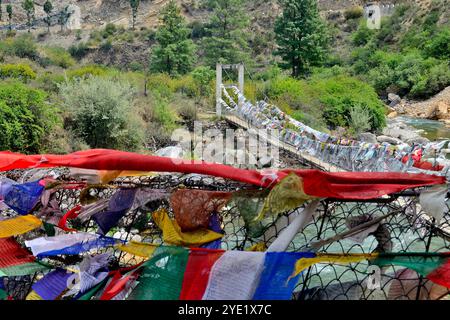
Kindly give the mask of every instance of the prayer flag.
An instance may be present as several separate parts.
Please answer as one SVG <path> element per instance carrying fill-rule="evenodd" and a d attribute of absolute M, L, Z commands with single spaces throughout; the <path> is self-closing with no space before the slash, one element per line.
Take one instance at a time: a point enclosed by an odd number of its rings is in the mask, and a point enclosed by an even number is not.
<path fill-rule="evenodd" d="M 5 220 L 0 220 L 0 238 L 6 238 L 23 234 L 33 230 L 40 227 L 42 224 L 41 220 L 40 220 L 34 216 L 30 215 L 26 215 L 24 216 L 20 216 L 13 218 Z"/>

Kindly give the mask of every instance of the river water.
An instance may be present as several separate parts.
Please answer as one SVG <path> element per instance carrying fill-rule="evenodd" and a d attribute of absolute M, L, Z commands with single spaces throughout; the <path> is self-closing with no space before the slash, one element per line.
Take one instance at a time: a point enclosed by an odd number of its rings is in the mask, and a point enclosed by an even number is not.
<path fill-rule="evenodd" d="M 419 132 L 420 135 L 427 138 L 431 141 L 434 141 L 446 139 L 450 139 L 450 127 L 447 127 L 443 122 L 432 120 L 416 118 L 402 116 L 395 118 L 402 121 L 407 125 L 412 127 L 418 130 L 424 130 Z"/>

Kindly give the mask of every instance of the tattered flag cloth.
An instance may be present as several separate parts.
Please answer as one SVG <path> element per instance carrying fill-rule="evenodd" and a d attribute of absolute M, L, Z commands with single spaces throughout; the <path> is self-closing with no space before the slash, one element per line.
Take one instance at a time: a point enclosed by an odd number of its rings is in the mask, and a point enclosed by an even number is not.
<path fill-rule="evenodd" d="M 292 294 L 298 281 L 299 274 L 296 277 L 290 278 L 292 271 L 296 261 L 302 258 L 311 258 L 315 255 L 312 253 L 305 253 L 285 252 L 281 254 L 273 252 L 267 252 L 265 258 L 264 267 L 259 284 L 253 297 L 253 300 L 288 300 L 292 298 Z"/>
<path fill-rule="evenodd" d="M 214 241 L 223 237 L 223 234 L 218 233 L 207 229 L 200 229 L 193 231 L 186 232 L 182 232 L 178 224 L 174 219 L 170 219 L 165 209 L 161 209 L 153 213 L 152 217 L 154 221 L 163 232 L 163 239 L 166 243 L 174 245 L 185 246 L 197 246 Z"/>
<path fill-rule="evenodd" d="M 23 248 L 12 238 L 8 238 L 4 239 L 0 239 L 0 269 L 8 267 L 30 263 L 34 262 L 35 258 L 30 252 Z"/>
<path fill-rule="evenodd" d="M 80 232 L 80 233 L 67 234 L 51 237 L 43 237 L 28 241 L 25 241 L 25 245 L 30 248 L 34 255 L 38 257 L 44 257 L 60 255 L 74 255 L 89 251 L 93 249 L 116 245 L 116 244 L 120 243 L 120 240 L 95 234 L 85 233 Z"/>
<path fill-rule="evenodd" d="M 136 189 L 121 189 L 114 194 L 109 202 L 107 212 L 100 212 L 93 215 L 93 218 L 98 225 L 103 234 L 106 234 L 112 227 L 116 226 L 120 219 L 126 214 L 133 204 L 136 192 Z"/>
<path fill-rule="evenodd" d="M 181 247 L 158 247 L 151 259 L 143 264 L 141 268 L 141 275 L 138 280 L 138 284 L 129 297 L 130 300 L 178 300 L 180 295 L 189 254 L 189 250 Z"/>
<path fill-rule="evenodd" d="M 211 269 L 218 259 L 226 252 L 222 250 L 217 250 L 193 249 L 189 254 L 180 296 L 180 300 L 201 300 L 203 296 L 208 283 Z"/>
<path fill-rule="evenodd" d="M 33 284 L 32 288 L 33 292 L 27 300 L 36 300 L 40 298 L 42 300 L 55 300 L 61 297 L 64 292 L 72 284 L 71 279 L 73 277 L 73 273 L 60 268 L 47 274 L 40 280 Z"/>
<path fill-rule="evenodd" d="M 5 220 L 0 220 L 0 238 L 6 238 L 23 234 L 33 230 L 40 227 L 42 224 L 41 220 L 40 220 L 34 216 L 30 215 L 20 216 L 13 218 Z"/>
<path fill-rule="evenodd" d="M 235 168 L 226 165 L 184 160 L 175 161 L 171 158 L 143 155 L 127 152 L 102 149 L 95 149 L 64 155 L 26 155 L 8 152 L 0 152 L 0 171 L 18 169 L 56 167 L 74 167 L 99 170 L 122 170 L 168 172 L 193 173 L 209 175 L 251 184 L 262 187 L 269 187 L 292 172 L 303 178 L 303 189 L 305 194 L 311 197 L 345 199 L 370 199 L 416 187 L 436 185 L 445 183 L 445 177 L 422 174 L 363 172 L 350 172 L 330 173 L 317 170 L 281 170 L 276 173 L 275 180 L 267 179 L 267 175 L 255 170 L 247 170 Z"/>
<path fill-rule="evenodd" d="M 153 254 L 158 246 L 154 244 L 146 243 L 132 241 L 128 243 L 120 245 L 118 247 L 121 251 L 126 252 L 133 255 L 141 257 L 148 258 L 153 255 Z"/>
<path fill-rule="evenodd" d="M 36 181 L 23 184 L 16 184 L 12 185 L 8 191 L 5 196 L 4 201 L 8 206 L 20 214 L 24 215 L 30 213 L 40 199 L 41 195 L 44 190 L 44 185 L 40 181 Z"/>
<path fill-rule="evenodd" d="M 210 277 L 202 300 L 250 300 L 253 296 L 258 285 L 261 274 L 264 264 L 265 253 L 257 252 L 227 251 L 221 256 L 211 269 Z"/>
<path fill-rule="evenodd" d="M 224 205 L 230 200 L 232 194 L 228 192 L 222 192 L 186 189 L 180 189 L 171 194 L 170 200 L 171 206 L 174 212 L 175 218 L 182 231 L 191 231 L 200 228 L 207 228 L 209 223 L 210 217 L 213 212 L 219 212 Z"/>

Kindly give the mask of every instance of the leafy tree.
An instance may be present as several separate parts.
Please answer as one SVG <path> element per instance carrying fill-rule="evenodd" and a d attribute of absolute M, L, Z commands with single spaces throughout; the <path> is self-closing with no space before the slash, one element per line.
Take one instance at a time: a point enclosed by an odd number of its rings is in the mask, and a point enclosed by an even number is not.
<path fill-rule="evenodd" d="M 248 35 L 244 30 L 249 24 L 249 18 L 244 9 L 244 4 L 242 0 L 205 0 L 207 6 L 213 10 L 209 23 L 206 28 L 206 30 L 209 36 L 205 37 L 202 42 L 202 47 L 205 56 L 206 64 L 214 68 L 217 63 L 227 63 L 232 64 L 250 61 L 248 41 Z"/>
<path fill-rule="evenodd" d="M 55 110 L 46 104 L 46 95 L 43 91 L 31 88 L 19 82 L 3 82 L 0 86 L 0 133 L 0 149 L 27 153 L 39 153 L 41 149 L 41 142 L 46 133 L 50 131 L 56 121 L 55 116 Z"/>
<path fill-rule="evenodd" d="M 151 70 L 158 72 L 164 72 L 173 75 L 184 74 L 190 71 L 194 62 L 194 56 L 195 46 L 193 42 L 190 38 L 190 31 L 186 26 L 185 21 L 180 12 L 180 9 L 173 0 L 162 9 L 161 25 L 156 34 L 156 39 L 158 43 L 152 52 L 151 65 Z"/>
<path fill-rule="evenodd" d="M 9 26 L 9 31 L 13 30 L 12 29 L 12 18 L 13 12 L 12 5 L 10 4 L 8 4 L 6 8 L 6 10 L 8 14 L 8 19 L 9 23 L 8 28 Z"/>
<path fill-rule="evenodd" d="M 32 0 L 24 0 L 22 3 L 22 7 L 25 11 L 27 15 L 27 19 L 28 31 L 29 33 L 31 31 L 32 21 L 35 11 L 34 1 Z"/>
<path fill-rule="evenodd" d="M 58 22 L 61 28 L 61 33 L 64 29 L 64 27 L 68 19 L 70 14 L 68 12 L 68 7 L 67 7 L 62 10 L 61 10 L 58 18 Z"/>
<path fill-rule="evenodd" d="M 276 41 L 279 47 L 276 54 L 282 57 L 283 62 L 281 65 L 283 68 L 292 70 L 292 76 L 297 77 L 308 72 L 312 66 L 317 66 L 325 59 L 328 37 L 324 23 L 320 18 L 316 0 L 279 0 L 283 10 L 282 15 L 276 19 L 275 25 Z"/>
<path fill-rule="evenodd" d="M 140 0 L 129 0 L 132 11 L 132 29 L 135 29 L 135 25 L 137 16 L 138 8 L 139 10 Z"/>
<path fill-rule="evenodd" d="M 44 4 L 43 8 L 47 16 L 45 19 L 45 23 L 46 21 L 48 29 L 48 33 L 50 33 L 51 20 L 50 15 L 53 10 L 53 6 L 51 2 L 52 1 L 47 0 Z"/>
<path fill-rule="evenodd" d="M 82 139 L 92 148 L 112 148 L 126 150 L 137 150 L 142 144 L 144 139 L 143 127 L 137 114 L 133 108 L 133 98 L 135 90 L 129 83 L 112 79 L 101 77 L 89 77 L 85 79 L 79 78 L 65 83 L 60 86 L 60 94 L 63 105 L 68 113 L 66 124 L 75 134 L 78 137 Z"/>

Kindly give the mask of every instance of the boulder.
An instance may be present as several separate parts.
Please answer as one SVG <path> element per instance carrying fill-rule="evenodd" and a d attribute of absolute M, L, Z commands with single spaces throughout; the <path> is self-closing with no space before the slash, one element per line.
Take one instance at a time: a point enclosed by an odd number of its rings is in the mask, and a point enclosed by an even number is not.
<path fill-rule="evenodd" d="M 397 117 L 398 116 L 398 112 L 394 111 L 394 112 L 389 113 L 387 117 L 391 119 Z"/>
<path fill-rule="evenodd" d="M 390 104 L 389 105 L 390 107 L 394 107 L 400 103 L 402 99 L 401 98 L 401 97 L 393 93 L 389 93 L 388 96 L 388 100 Z"/>
<path fill-rule="evenodd" d="M 388 143 L 394 145 L 399 145 L 403 143 L 402 141 L 396 138 L 383 135 L 377 137 L 377 141 L 380 143 Z"/>
<path fill-rule="evenodd" d="M 424 137 L 422 137 L 418 136 L 420 137 L 413 138 L 406 140 L 406 144 L 407 143 L 411 145 L 413 144 L 420 145 L 424 145 L 430 142 L 430 140 Z"/>
<path fill-rule="evenodd" d="M 181 147 L 177 146 L 170 146 L 162 149 L 160 149 L 154 153 L 158 156 L 162 157 L 177 158 L 182 158 L 183 156 L 183 150 Z"/>
<path fill-rule="evenodd" d="M 366 133 L 362 133 L 358 135 L 358 140 L 361 141 L 365 142 L 372 143 L 376 144 L 377 142 L 376 134 L 375 136 L 373 133 L 367 132 Z"/>

